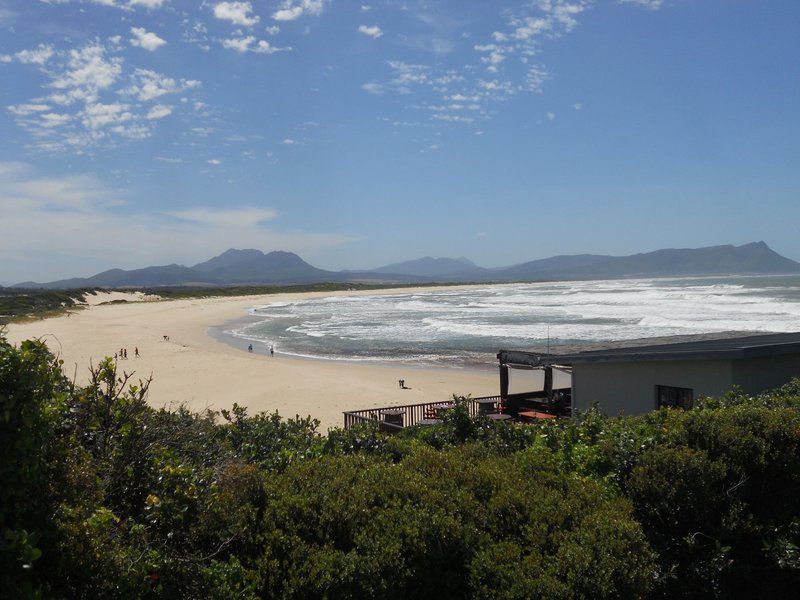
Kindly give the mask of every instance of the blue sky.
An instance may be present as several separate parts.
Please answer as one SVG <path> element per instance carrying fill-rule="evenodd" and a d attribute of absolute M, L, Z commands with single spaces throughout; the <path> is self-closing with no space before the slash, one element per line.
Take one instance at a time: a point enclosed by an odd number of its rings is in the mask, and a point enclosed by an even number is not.
<path fill-rule="evenodd" d="M 478 0 L 250 0 L 0 0 L 0 282 L 88 275 L 106 268 L 199 262 L 230 247 L 293 250 L 322 268 L 363 268 L 424 255 L 468 257 L 488 267 L 559 254 L 588 252 L 622 254 L 658 249 L 765 240 L 778 251 L 800 260 L 800 35 L 800 4 L 795 0 L 579 0 L 498 1 Z"/>

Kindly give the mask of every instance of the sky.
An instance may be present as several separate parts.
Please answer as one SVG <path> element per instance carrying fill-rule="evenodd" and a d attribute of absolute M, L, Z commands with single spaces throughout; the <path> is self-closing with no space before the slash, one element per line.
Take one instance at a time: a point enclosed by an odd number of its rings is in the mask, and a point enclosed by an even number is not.
<path fill-rule="evenodd" d="M 106 268 L 198 263 L 231 247 L 294 251 L 321 269 L 359 269 L 425 256 L 466 256 L 484 267 L 500 266 L 559 254 L 596 253 L 621 255 L 658 249 L 765 241 L 781 254 L 800 260 L 800 2 L 794 0 L 253 0 L 0 0 L 0 283 L 91 275 Z"/>

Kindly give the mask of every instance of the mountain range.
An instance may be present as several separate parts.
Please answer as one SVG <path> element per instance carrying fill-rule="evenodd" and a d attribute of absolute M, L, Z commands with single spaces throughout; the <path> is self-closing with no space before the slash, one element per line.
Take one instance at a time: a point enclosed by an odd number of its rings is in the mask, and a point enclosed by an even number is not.
<path fill-rule="evenodd" d="M 587 254 L 554 256 L 499 268 L 483 268 L 464 258 L 437 258 L 427 257 L 362 271 L 328 271 L 314 267 L 294 253 L 279 251 L 266 253 L 253 249 L 231 249 L 209 260 L 190 267 L 175 264 L 131 270 L 112 269 L 87 278 L 74 278 L 45 283 L 23 282 L 14 287 L 57 289 L 96 287 L 115 288 L 173 286 L 203 286 L 303 284 L 330 282 L 403 283 L 497 282 L 650 277 L 800 273 L 800 263 L 779 255 L 761 241 L 738 246 L 725 245 L 691 249 L 666 249 L 628 256 L 612 256 Z"/>

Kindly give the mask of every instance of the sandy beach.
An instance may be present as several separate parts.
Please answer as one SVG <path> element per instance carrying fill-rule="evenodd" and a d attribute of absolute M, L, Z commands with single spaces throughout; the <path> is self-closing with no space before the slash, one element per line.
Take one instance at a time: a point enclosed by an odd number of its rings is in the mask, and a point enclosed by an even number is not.
<path fill-rule="evenodd" d="M 498 377 L 491 371 L 421 368 L 290 358 L 278 354 L 273 358 L 240 349 L 211 337 L 208 329 L 245 316 L 249 308 L 259 304 L 341 294 L 393 293 L 389 290 L 365 292 L 322 292 L 226 298 L 156 301 L 131 297 L 132 302 L 117 304 L 98 304 L 105 300 L 128 298 L 119 295 L 90 298 L 90 306 L 67 315 L 8 326 L 7 337 L 13 343 L 40 337 L 63 358 L 65 371 L 80 383 L 87 380 L 91 365 L 125 347 L 128 351 L 128 360 L 120 360 L 120 368 L 137 374 L 134 379 L 153 376 L 149 400 L 154 407 L 185 405 L 194 411 L 229 408 L 235 403 L 248 407 L 250 413 L 278 411 L 284 417 L 311 415 L 320 421 L 322 430 L 343 424 L 341 411 L 448 399 L 452 394 L 492 395 L 498 392 Z M 397 382 L 402 378 L 410 389 L 400 389 Z M 134 347 L 139 348 L 140 358 L 134 358 Z"/>

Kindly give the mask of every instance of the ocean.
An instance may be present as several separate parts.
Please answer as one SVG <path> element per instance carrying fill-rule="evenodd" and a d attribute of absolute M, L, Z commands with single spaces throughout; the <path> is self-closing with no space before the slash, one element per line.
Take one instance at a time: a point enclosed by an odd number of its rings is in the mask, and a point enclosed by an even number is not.
<path fill-rule="evenodd" d="M 456 367 L 493 364 L 497 350 L 583 345 L 607 341 L 732 331 L 791 332 L 800 330 L 800 276 L 755 276 L 749 277 L 683 278 L 533 283 L 352 296 L 333 296 L 289 302 L 274 302 L 252 308 L 248 321 L 227 329 L 228 334 L 249 342 L 262 352 L 273 345 L 277 354 L 332 360 L 389 362 Z"/>

